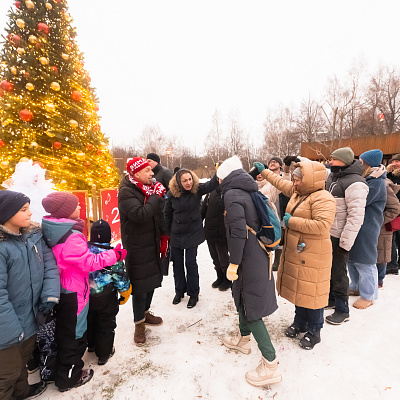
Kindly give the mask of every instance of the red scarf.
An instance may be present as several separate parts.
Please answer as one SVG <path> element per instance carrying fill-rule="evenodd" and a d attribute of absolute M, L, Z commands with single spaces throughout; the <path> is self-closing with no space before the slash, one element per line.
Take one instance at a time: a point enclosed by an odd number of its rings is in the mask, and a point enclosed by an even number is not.
<path fill-rule="evenodd" d="M 129 181 L 137 186 L 142 192 L 145 196 L 145 202 L 147 201 L 149 197 L 153 194 L 155 194 L 155 186 L 153 183 L 149 185 L 145 185 L 132 177 L 128 174 L 127 176 L 128 176 Z"/>

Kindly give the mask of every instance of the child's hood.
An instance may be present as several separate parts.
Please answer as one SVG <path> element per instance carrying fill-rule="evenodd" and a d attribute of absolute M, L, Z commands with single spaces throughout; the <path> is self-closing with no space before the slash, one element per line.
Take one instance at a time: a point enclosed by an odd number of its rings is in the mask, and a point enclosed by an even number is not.
<path fill-rule="evenodd" d="M 72 229 L 76 222 L 76 221 L 69 219 L 60 219 L 49 217 L 43 217 L 42 222 L 42 229 L 44 238 L 48 246 L 52 248 L 57 245 L 61 238 L 65 235 Z"/>
<path fill-rule="evenodd" d="M 25 228 L 21 228 L 21 232 L 22 236 L 26 237 L 29 236 L 34 233 L 39 232 L 40 232 L 40 224 L 39 224 L 35 222 L 31 222 L 29 226 Z M 21 236 L 12 232 L 6 227 L 4 225 L 0 225 L 0 241 L 4 241 L 9 240 L 10 237 L 14 237 Z"/>

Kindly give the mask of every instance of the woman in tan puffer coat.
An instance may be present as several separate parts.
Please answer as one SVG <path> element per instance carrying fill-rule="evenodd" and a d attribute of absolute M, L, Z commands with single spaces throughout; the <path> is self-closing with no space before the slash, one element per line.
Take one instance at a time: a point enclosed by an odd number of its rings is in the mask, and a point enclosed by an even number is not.
<path fill-rule="evenodd" d="M 286 227 L 284 235 L 284 244 L 277 277 L 277 288 L 278 294 L 293 303 L 296 307 L 294 323 L 286 329 L 285 335 L 293 338 L 298 336 L 300 332 L 307 332 L 301 340 L 300 345 L 306 349 L 312 349 L 314 345 L 320 342 L 320 330 L 323 325 L 323 309 L 328 303 L 332 257 L 332 247 L 330 237 L 330 229 L 334 220 L 336 208 L 336 203 L 332 195 L 325 189 L 326 169 L 322 164 L 312 161 L 304 161 L 294 165 L 292 182 L 285 180 L 268 170 L 262 170 L 262 164 L 254 163 L 264 178 L 279 189 L 282 193 L 290 198 L 284 219 Z"/>

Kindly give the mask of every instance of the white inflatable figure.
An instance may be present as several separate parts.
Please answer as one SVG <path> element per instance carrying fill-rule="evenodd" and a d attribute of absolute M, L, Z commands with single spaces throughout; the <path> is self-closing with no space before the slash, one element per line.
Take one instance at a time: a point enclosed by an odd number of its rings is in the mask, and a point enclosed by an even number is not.
<path fill-rule="evenodd" d="M 45 176 L 46 170 L 42 168 L 38 163 L 34 164 L 32 160 L 28 160 L 24 162 L 19 162 L 16 166 L 15 171 L 11 178 L 2 183 L 2 186 L 7 189 L 23 193 L 29 197 L 31 201 L 30 204 L 30 209 L 32 212 L 31 220 L 36 222 L 41 223 L 43 216 L 47 214 L 44 210 L 42 204 L 42 199 L 55 190 L 51 179 L 46 180 Z"/>

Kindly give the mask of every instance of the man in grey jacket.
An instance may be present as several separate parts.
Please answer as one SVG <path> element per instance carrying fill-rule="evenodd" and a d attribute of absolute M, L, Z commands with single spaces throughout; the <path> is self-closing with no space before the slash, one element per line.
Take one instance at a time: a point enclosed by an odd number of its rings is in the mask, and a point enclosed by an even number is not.
<path fill-rule="evenodd" d="M 326 189 L 334 196 L 337 206 L 335 218 L 331 231 L 331 235 L 333 258 L 332 262 L 330 292 L 328 308 L 335 308 L 335 312 L 325 318 L 327 322 L 334 325 L 339 325 L 349 320 L 348 294 L 349 286 L 349 282 L 346 265 L 349 252 L 352 247 L 364 220 L 366 200 L 369 190 L 364 178 L 362 178 L 363 166 L 359 160 L 354 160 L 354 154 L 350 147 L 336 149 L 331 155 L 329 162 L 331 167 L 331 171 L 326 184 Z"/>

